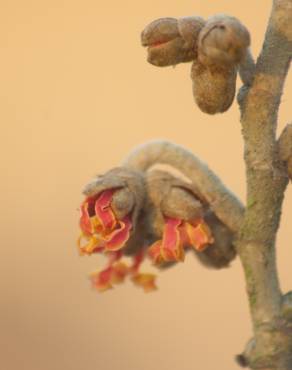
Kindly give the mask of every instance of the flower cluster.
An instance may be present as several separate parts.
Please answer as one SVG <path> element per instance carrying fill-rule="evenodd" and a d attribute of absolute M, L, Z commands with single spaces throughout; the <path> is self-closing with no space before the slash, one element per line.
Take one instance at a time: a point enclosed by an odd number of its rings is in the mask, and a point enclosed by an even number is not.
<path fill-rule="evenodd" d="M 94 196 L 87 197 L 81 205 L 81 212 L 80 221 L 81 235 L 78 242 L 79 250 L 81 255 L 90 255 L 93 253 L 104 253 L 108 258 L 108 265 L 104 270 L 95 272 L 90 275 L 92 285 L 100 292 L 110 289 L 116 284 L 122 283 L 128 275 L 136 285 L 143 287 L 146 292 L 156 289 L 155 282 L 155 275 L 147 273 L 141 273 L 139 270 L 140 266 L 144 259 L 144 251 L 142 250 L 131 258 L 134 260 L 130 267 L 126 262 L 122 260 L 124 253 L 123 249 L 129 240 L 132 227 L 131 215 L 129 213 L 121 219 L 117 218 L 112 208 L 113 195 L 119 189 L 108 189 Z M 83 240 L 87 241 L 83 246 L 82 242 Z"/>
<path fill-rule="evenodd" d="M 79 241 L 79 249 L 81 254 L 91 254 L 95 252 L 112 251 L 120 250 L 125 244 L 129 238 L 132 224 L 130 215 L 126 215 L 123 219 L 117 219 L 111 207 L 111 203 L 113 198 L 114 192 L 118 189 L 108 189 L 99 194 L 86 198 L 81 207 L 80 227 L 82 232 Z M 82 244 L 82 240 L 86 240 L 86 244 Z"/>
<path fill-rule="evenodd" d="M 191 222 L 187 222 L 181 219 L 169 218 L 165 218 L 165 222 L 162 239 L 155 242 L 149 249 L 149 255 L 156 265 L 165 262 L 170 262 L 183 261 L 185 256 L 184 249 L 188 247 L 192 247 L 201 252 L 214 242 L 210 229 L 203 219 L 198 219 Z"/>
<path fill-rule="evenodd" d="M 80 224 L 81 234 L 78 243 L 80 255 L 102 254 L 108 258 L 108 262 L 105 268 L 90 275 L 92 286 L 100 292 L 113 288 L 117 284 L 122 283 L 127 278 L 146 292 L 156 289 L 155 274 L 141 272 L 140 268 L 145 258 L 149 258 L 154 266 L 162 267 L 166 264 L 184 261 L 186 250 L 193 250 L 204 264 L 217 268 L 225 267 L 234 255 L 229 253 L 230 238 L 226 229 L 210 211 L 201 196 L 193 185 L 186 183 L 180 179 L 164 171 L 151 171 L 144 174 L 141 180 L 141 174 L 130 173 L 121 170 L 111 171 L 87 186 L 85 191 L 86 197 L 81 206 Z"/>

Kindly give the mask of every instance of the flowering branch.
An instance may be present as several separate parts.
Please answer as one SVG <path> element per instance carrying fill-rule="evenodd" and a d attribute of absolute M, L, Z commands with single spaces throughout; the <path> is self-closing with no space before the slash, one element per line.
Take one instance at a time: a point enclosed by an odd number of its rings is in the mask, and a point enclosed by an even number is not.
<path fill-rule="evenodd" d="M 105 253 L 109 258 L 108 266 L 103 271 L 94 273 L 91 280 L 97 290 L 105 290 L 129 276 L 134 283 L 148 292 L 156 288 L 154 274 L 140 273 L 140 265 L 147 254 L 157 266 L 163 267 L 183 260 L 187 250 L 193 250 L 200 261 L 207 266 L 215 268 L 227 267 L 238 252 L 244 270 L 253 326 L 254 336 L 248 343 L 244 352 L 236 358 L 240 365 L 263 370 L 292 370 L 292 292 L 283 295 L 280 288 L 276 266 L 275 244 L 286 186 L 292 177 L 292 123 L 287 126 L 276 141 L 277 116 L 285 79 L 289 68 L 292 54 L 292 0 L 274 0 L 271 14 L 262 51 L 255 65 L 250 50 L 250 35 L 245 26 L 234 17 L 220 14 L 205 20 L 200 17 L 162 18 L 151 22 L 143 31 L 141 37 L 142 45 L 147 48 L 147 61 L 160 68 L 181 63 L 192 62 L 191 73 L 195 103 L 204 113 L 213 114 L 225 112 L 231 105 L 235 96 L 237 72 L 244 83 L 238 95 L 245 148 L 245 156 L 247 179 L 247 196 L 246 209 L 209 168 L 193 154 L 184 148 L 166 141 L 153 141 L 140 146 L 130 154 L 121 167 L 114 169 L 95 179 L 84 188 L 86 198 L 81 206 L 79 250 L 81 254 Z M 158 164 L 167 164 L 179 171 L 182 176 L 177 177 L 168 172 L 152 169 Z M 122 259 L 123 255 L 132 257 L 133 262 L 130 267 Z"/>

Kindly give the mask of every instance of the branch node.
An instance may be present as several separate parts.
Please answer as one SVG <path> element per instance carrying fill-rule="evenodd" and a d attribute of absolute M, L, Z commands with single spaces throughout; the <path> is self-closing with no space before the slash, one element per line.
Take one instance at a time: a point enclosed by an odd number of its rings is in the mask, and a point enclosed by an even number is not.
<path fill-rule="evenodd" d="M 244 354 L 238 354 L 240 355 L 236 355 L 235 358 L 236 363 L 241 367 L 244 368 L 248 367 L 248 361 L 246 357 L 245 358 Z"/>

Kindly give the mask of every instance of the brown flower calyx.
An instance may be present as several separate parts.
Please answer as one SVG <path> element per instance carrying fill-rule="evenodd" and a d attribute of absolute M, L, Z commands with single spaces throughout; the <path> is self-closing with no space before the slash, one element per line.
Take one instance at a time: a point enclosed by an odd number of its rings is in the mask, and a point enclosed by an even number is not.
<path fill-rule="evenodd" d="M 198 58 L 205 66 L 216 65 L 227 67 L 228 66 L 238 65 L 245 57 L 248 48 L 250 44 L 250 37 L 249 32 L 245 26 L 240 21 L 234 17 L 223 14 L 218 14 L 209 18 L 200 33 L 198 43 Z"/>
<path fill-rule="evenodd" d="M 234 99 L 236 88 L 236 82 L 237 72 L 236 67 L 232 66 L 228 68 L 212 65 L 214 66 L 206 66 L 198 60 L 195 60 L 192 65 L 191 76 L 193 83 L 193 93 L 194 99 L 201 111 L 210 114 L 223 113 L 231 106 Z"/>
<path fill-rule="evenodd" d="M 204 25 L 205 21 L 200 17 L 192 16 L 194 17 L 172 18 L 161 18 L 155 20 L 145 27 L 141 35 L 141 42 L 143 46 L 148 48 L 148 55 L 147 59 L 149 63 L 159 67 L 169 66 L 192 61 L 197 57 L 197 42 L 200 31 Z"/>

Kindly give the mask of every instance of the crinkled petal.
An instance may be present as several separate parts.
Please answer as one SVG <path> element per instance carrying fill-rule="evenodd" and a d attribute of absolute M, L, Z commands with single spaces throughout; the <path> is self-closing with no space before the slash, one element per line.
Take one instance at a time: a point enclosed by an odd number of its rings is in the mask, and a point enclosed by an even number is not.
<path fill-rule="evenodd" d="M 157 289 L 157 287 L 155 283 L 156 277 L 154 274 L 146 273 L 137 273 L 139 274 L 135 274 L 131 279 L 134 283 L 135 285 L 140 286 L 144 289 L 144 292 L 149 292 Z"/>
<path fill-rule="evenodd" d="M 187 222 L 185 225 L 186 230 L 189 237 L 190 243 L 197 251 L 201 251 L 205 250 L 208 246 L 208 245 L 213 243 L 214 241 L 209 227 L 202 219 L 200 222 L 195 225 L 195 226 Z"/>
<path fill-rule="evenodd" d="M 95 215 L 94 206 L 95 208 L 95 203 L 96 199 L 92 198 L 88 198 L 81 204 L 80 211 L 81 215 L 80 216 L 80 222 L 79 220 L 80 227 L 83 233 L 87 235 L 91 235 L 94 233 L 100 233 L 103 229 L 103 227 L 99 220 Z"/>
<path fill-rule="evenodd" d="M 95 203 L 95 214 L 101 225 L 104 230 L 113 230 L 116 225 L 117 221 L 113 211 L 112 210 L 110 206 L 113 196 L 115 189 L 109 189 L 104 191 L 103 191 L 98 198 Z"/>
<path fill-rule="evenodd" d="M 165 262 L 166 261 L 184 261 L 184 252 L 180 237 L 180 233 L 178 228 L 181 224 L 183 222 L 179 219 L 170 218 L 166 218 L 163 236 L 161 248 L 161 254 Z"/>
<path fill-rule="evenodd" d="M 88 201 L 86 201 L 82 203 L 80 209 L 81 214 L 80 217 L 80 227 L 81 229 L 85 234 L 90 235 L 92 232 L 92 225 L 90 219 L 89 213 L 88 212 L 88 208 L 89 204 Z"/>
<path fill-rule="evenodd" d="M 111 251 L 116 251 L 124 247 L 125 244 L 128 240 L 130 236 L 130 231 L 132 227 L 132 223 L 129 217 L 127 215 L 123 220 L 119 221 L 119 228 L 115 230 L 110 234 L 106 236 L 105 241 L 106 239 L 105 248 L 106 250 Z"/>

